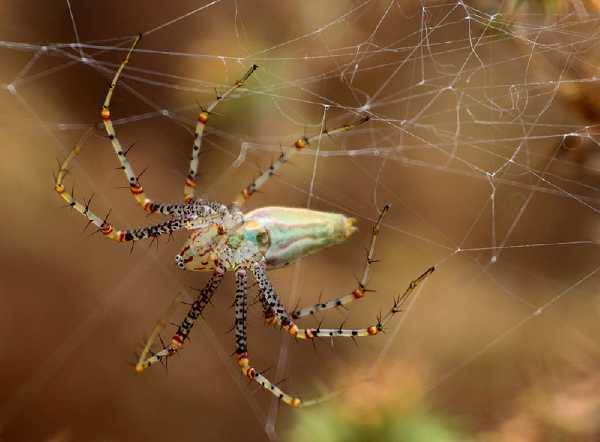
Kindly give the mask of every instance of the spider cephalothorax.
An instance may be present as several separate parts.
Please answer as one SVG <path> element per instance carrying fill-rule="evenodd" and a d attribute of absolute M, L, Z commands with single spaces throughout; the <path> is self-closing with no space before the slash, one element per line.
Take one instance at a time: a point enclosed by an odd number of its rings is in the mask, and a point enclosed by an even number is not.
<path fill-rule="evenodd" d="M 156 202 L 147 197 L 118 139 L 111 120 L 110 106 L 112 95 L 122 72 L 142 35 L 139 35 L 115 74 L 101 110 L 101 116 L 106 132 L 128 181 L 132 195 L 144 211 L 170 217 L 166 221 L 152 226 L 135 229 L 115 230 L 107 218 L 101 219 L 90 210 L 90 200 L 83 204 L 75 200 L 72 194 L 66 191 L 63 182 L 71 160 L 80 153 L 80 144 L 76 145 L 63 162 L 56 177 L 55 190 L 71 207 L 83 215 L 107 238 L 119 242 L 128 242 L 151 238 L 185 229 L 192 233 L 175 259 L 177 266 L 184 270 L 213 272 L 206 285 L 201 291 L 169 343 L 156 352 L 150 350 L 166 323 L 161 320 L 153 331 L 140 356 L 136 369 L 139 373 L 152 365 L 175 354 L 185 342 L 195 322 L 219 286 L 226 272 L 234 272 L 236 281 L 235 308 L 235 339 L 237 360 L 243 374 L 291 406 L 309 405 L 318 401 L 303 401 L 284 392 L 251 365 L 248 353 L 246 332 L 248 289 L 248 273 L 252 274 L 258 285 L 258 292 L 266 323 L 278 326 L 297 339 L 303 339 L 374 336 L 382 331 L 385 323 L 398 312 L 419 283 L 433 272 L 433 267 L 411 282 L 405 292 L 394 299 L 392 308 L 374 324 L 364 328 L 301 328 L 295 322 L 301 318 L 344 305 L 364 297 L 368 291 L 365 286 L 373 259 L 375 243 L 383 218 L 390 206 L 385 206 L 374 225 L 362 276 L 355 290 L 344 296 L 303 308 L 288 312 L 268 278 L 266 271 L 286 265 L 302 257 L 344 241 L 356 230 L 354 219 L 340 214 L 290 207 L 263 207 L 244 214 L 241 209 L 245 202 L 272 177 L 296 151 L 306 148 L 310 143 L 325 134 L 331 136 L 348 131 L 367 121 L 367 117 L 309 138 L 303 136 L 294 143 L 293 147 L 282 153 L 269 169 L 247 186 L 230 205 L 195 198 L 198 158 L 204 129 L 214 108 L 244 84 L 256 69 L 256 65 L 251 66 L 244 76 L 198 114 L 189 172 L 184 183 L 184 203 L 178 204 Z"/>

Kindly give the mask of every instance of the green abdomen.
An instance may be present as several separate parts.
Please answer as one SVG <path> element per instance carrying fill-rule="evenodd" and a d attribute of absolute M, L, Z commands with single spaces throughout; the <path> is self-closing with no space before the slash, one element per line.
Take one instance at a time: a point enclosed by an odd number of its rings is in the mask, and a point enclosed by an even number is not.
<path fill-rule="evenodd" d="M 345 240 L 356 230 L 353 219 L 340 214 L 298 208 L 276 207 L 264 207 L 245 214 L 244 218 L 248 221 L 254 221 L 267 231 L 269 238 L 269 245 L 265 254 L 268 266 L 272 268 L 288 264 L 298 258 L 315 252 L 323 248 L 337 244 Z"/>

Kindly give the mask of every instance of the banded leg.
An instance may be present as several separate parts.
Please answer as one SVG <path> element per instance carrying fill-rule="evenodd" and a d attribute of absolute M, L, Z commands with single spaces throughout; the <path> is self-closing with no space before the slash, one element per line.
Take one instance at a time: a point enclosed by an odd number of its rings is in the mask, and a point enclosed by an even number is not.
<path fill-rule="evenodd" d="M 369 247 L 367 251 L 366 261 L 361 278 L 356 289 L 349 294 L 323 303 L 318 303 L 312 306 L 296 310 L 291 313 L 291 317 L 295 320 L 309 315 L 314 315 L 315 313 L 339 307 L 350 303 L 355 300 L 362 299 L 369 290 L 366 289 L 370 268 L 372 263 L 377 262 L 373 258 L 377 236 L 383 219 L 391 207 L 387 203 L 383 208 L 377 220 L 372 229 L 372 234 Z"/>
<path fill-rule="evenodd" d="M 312 339 L 316 337 L 353 337 L 373 336 L 384 330 L 385 324 L 397 313 L 401 312 L 403 307 L 419 284 L 425 280 L 436 269 L 432 266 L 417 278 L 411 282 L 403 294 L 394 299 L 393 307 L 383 316 L 377 319 L 377 323 L 364 328 L 349 329 L 339 328 L 299 328 L 294 322 L 283 306 L 275 290 L 270 282 L 262 265 L 256 264 L 252 268 L 254 274 L 257 280 L 259 287 L 259 294 L 263 303 L 263 309 L 265 309 L 267 321 L 279 325 L 288 333 L 298 339 Z"/>
<path fill-rule="evenodd" d="M 264 389 L 270 392 L 286 404 L 295 407 L 310 405 L 313 401 L 305 403 L 299 398 L 286 393 L 270 381 L 253 367 L 250 362 L 247 345 L 247 311 L 248 285 L 247 270 L 239 267 L 236 271 L 235 319 L 235 336 L 237 361 L 243 375 L 249 379 L 256 382 Z"/>
<path fill-rule="evenodd" d="M 263 263 L 254 263 L 251 268 L 254 277 L 258 284 L 259 295 L 259 299 L 261 302 L 266 323 L 269 325 L 278 325 L 286 329 L 293 325 L 293 322 L 289 314 L 280 300 L 267 275 L 265 267 Z"/>
<path fill-rule="evenodd" d="M 81 149 L 80 141 L 68 155 L 60 166 L 56 177 L 54 189 L 69 206 L 87 218 L 89 224 L 95 225 L 102 234 L 109 239 L 120 242 L 136 241 L 147 238 L 153 238 L 165 234 L 169 234 L 181 229 L 186 228 L 189 219 L 183 218 L 179 218 L 167 221 L 166 222 L 143 228 L 120 230 L 115 230 L 113 226 L 108 222 L 108 214 L 105 218 L 101 218 L 90 210 L 91 198 L 84 204 L 75 200 L 72 194 L 67 191 L 63 182 L 68 170 L 69 165 L 73 158 L 79 154 Z M 91 132 L 89 130 L 82 140 Z"/>
<path fill-rule="evenodd" d="M 247 200 L 269 180 L 295 153 L 303 149 L 310 144 L 320 139 L 325 135 L 334 135 L 351 130 L 368 121 L 368 116 L 360 119 L 354 123 L 350 123 L 331 130 L 328 130 L 308 138 L 304 137 L 299 138 L 294 144 L 293 149 L 290 148 L 280 154 L 276 161 L 264 172 L 252 182 L 234 199 L 233 203 L 241 207 L 244 205 Z"/>
<path fill-rule="evenodd" d="M 196 321 L 220 285 L 225 274 L 225 268 L 218 267 L 215 271 L 190 308 L 186 316 L 179 326 L 177 331 L 171 339 L 171 343 L 159 351 L 148 356 L 151 352 L 151 348 L 155 341 L 166 326 L 165 320 L 160 320 L 155 327 L 142 352 L 136 365 L 136 372 L 141 373 L 147 368 L 156 363 L 175 354 L 183 345 Z"/>
<path fill-rule="evenodd" d="M 207 108 L 201 110 L 198 116 L 194 136 L 194 140 L 188 174 L 184 186 L 184 201 L 187 203 L 194 200 L 195 190 L 197 183 L 196 177 L 198 172 L 199 156 L 202 143 L 203 132 L 208 121 L 209 116 L 216 106 L 230 96 L 233 92 L 244 84 L 257 68 L 257 65 L 253 65 L 244 75 L 241 79 L 237 81 L 222 94 L 217 97 Z"/>
<path fill-rule="evenodd" d="M 124 150 L 118 138 L 111 119 L 110 107 L 112 96 L 123 70 L 128 63 L 131 55 L 142 37 L 142 34 L 139 34 L 117 70 L 112 80 L 105 98 L 101 111 L 101 117 L 106 131 L 118 159 L 127 179 L 131 193 L 138 204 L 148 213 L 154 213 L 156 212 L 172 216 L 173 204 L 166 204 L 154 201 L 147 197 L 139 181 L 139 177 L 134 170 L 127 158 L 127 150 Z"/>

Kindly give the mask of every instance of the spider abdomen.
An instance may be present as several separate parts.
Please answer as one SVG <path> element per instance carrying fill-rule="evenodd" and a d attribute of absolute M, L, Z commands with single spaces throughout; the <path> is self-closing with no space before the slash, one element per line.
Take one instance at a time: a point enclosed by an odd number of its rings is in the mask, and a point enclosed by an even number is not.
<path fill-rule="evenodd" d="M 254 222 L 261 226 L 269 235 L 269 244 L 265 254 L 267 265 L 272 268 L 281 267 L 299 258 L 310 254 L 322 249 L 342 242 L 356 231 L 355 220 L 340 214 L 300 208 L 276 207 L 264 207 L 252 211 L 244 215 L 245 222 Z"/>

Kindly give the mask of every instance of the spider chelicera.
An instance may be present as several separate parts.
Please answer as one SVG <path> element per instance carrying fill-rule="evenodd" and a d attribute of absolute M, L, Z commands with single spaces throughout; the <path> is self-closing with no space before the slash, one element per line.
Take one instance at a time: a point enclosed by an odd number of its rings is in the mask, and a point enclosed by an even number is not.
<path fill-rule="evenodd" d="M 171 357 L 181 349 L 197 319 L 221 283 L 226 272 L 234 272 L 236 288 L 235 299 L 235 330 L 236 358 L 243 375 L 252 380 L 290 406 L 296 407 L 314 404 L 319 400 L 304 401 L 284 392 L 251 365 L 247 347 L 247 333 L 248 272 L 252 274 L 258 284 L 258 292 L 266 322 L 279 327 L 297 339 L 310 340 L 321 337 L 343 337 L 352 338 L 377 335 L 392 316 L 398 313 L 416 287 L 435 270 L 431 267 L 410 283 L 405 292 L 394 299 L 392 308 L 374 324 L 364 328 L 353 329 L 337 328 L 300 328 L 295 322 L 306 316 L 345 305 L 364 297 L 368 291 L 365 286 L 373 259 L 375 243 L 382 221 L 390 206 L 385 205 L 374 225 L 361 280 L 350 294 L 322 303 L 288 312 L 268 278 L 266 271 L 286 265 L 299 258 L 344 241 L 356 230 L 354 219 L 343 215 L 300 208 L 280 207 L 263 207 L 244 214 L 241 209 L 245 202 L 273 176 L 291 156 L 325 134 L 330 136 L 350 130 L 369 119 L 364 118 L 309 138 L 301 137 L 264 172 L 241 192 L 230 205 L 195 198 L 195 194 L 198 160 L 204 129 L 214 108 L 245 83 L 258 66 L 253 65 L 242 78 L 220 95 L 198 115 L 190 165 L 184 188 L 184 203 L 160 203 L 147 197 L 116 134 L 111 118 L 110 105 L 113 92 L 123 71 L 140 39 L 141 33 L 136 39 L 114 75 L 101 110 L 101 116 L 106 132 L 128 181 L 130 190 L 137 203 L 148 213 L 157 213 L 170 217 L 167 221 L 144 228 L 117 230 L 107 220 L 99 217 L 90 210 L 90 201 L 78 202 L 65 188 L 63 182 L 72 159 L 81 152 L 81 142 L 76 145 L 60 166 L 55 183 L 55 191 L 74 209 L 86 217 L 106 238 L 119 242 L 129 242 L 150 238 L 184 229 L 193 231 L 181 251 L 175 258 L 176 265 L 183 270 L 213 272 L 210 278 L 195 300 L 169 343 L 156 353 L 150 349 L 164 327 L 164 321 L 160 321 L 153 331 L 140 356 L 135 370 L 140 373 L 155 363 Z"/>

